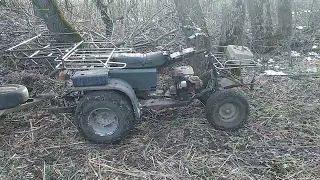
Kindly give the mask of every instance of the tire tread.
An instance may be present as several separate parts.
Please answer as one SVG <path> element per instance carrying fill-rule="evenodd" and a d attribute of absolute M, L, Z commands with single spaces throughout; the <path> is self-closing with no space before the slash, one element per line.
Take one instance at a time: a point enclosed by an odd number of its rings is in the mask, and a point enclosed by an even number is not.
<path fill-rule="evenodd" d="M 115 91 L 97 91 L 85 95 L 85 96 L 81 98 L 75 112 L 75 123 L 79 131 L 85 139 L 91 142 L 96 143 L 114 143 L 118 142 L 130 133 L 128 132 L 133 128 L 134 116 L 133 109 L 131 103 L 132 102 L 129 102 L 128 98 L 120 93 Z M 121 135 L 109 141 L 105 141 L 95 140 L 88 137 L 81 127 L 81 123 L 80 120 L 83 115 L 82 109 L 86 106 L 86 104 L 90 102 L 91 103 L 99 103 L 104 101 L 112 102 L 112 103 L 120 108 L 120 112 L 124 113 L 125 126 L 124 127 L 121 131 Z"/>
<path fill-rule="evenodd" d="M 246 122 L 248 118 L 250 113 L 249 104 L 245 96 L 245 95 L 238 91 L 231 89 L 227 89 L 229 90 L 224 90 L 213 93 L 208 100 L 206 106 L 205 115 L 207 119 L 210 123 L 215 129 L 227 131 L 233 131 L 238 129 Z M 227 98 L 237 98 L 245 107 L 245 116 L 241 123 L 238 125 L 232 128 L 227 128 L 217 125 L 212 118 L 212 110 L 217 104 Z"/>

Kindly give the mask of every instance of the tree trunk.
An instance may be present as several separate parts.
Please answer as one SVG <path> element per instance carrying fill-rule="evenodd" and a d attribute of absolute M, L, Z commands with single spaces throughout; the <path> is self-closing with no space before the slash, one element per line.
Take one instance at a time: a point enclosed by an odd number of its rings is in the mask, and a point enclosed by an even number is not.
<path fill-rule="evenodd" d="M 251 1 L 249 0 L 248 3 L 249 14 L 251 23 L 252 42 L 252 47 L 255 51 L 259 52 L 263 51 L 260 49 L 261 47 L 263 32 L 263 5 L 262 0 L 257 0 Z"/>
<path fill-rule="evenodd" d="M 292 28 L 293 24 L 292 9 L 292 0 L 278 0 L 278 25 L 278 34 L 284 39 L 290 37 L 292 34 L 293 29 Z"/>
<path fill-rule="evenodd" d="M 311 13 L 309 23 L 311 30 L 315 31 L 314 30 L 319 28 L 320 18 L 320 7 L 319 7 L 320 5 L 319 0 L 313 0 L 312 2 L 311 9 Z"/>
<path fill-rule="evenodd" d="M 244 29 L 244 25 L 246 13 L 246 10 L 245 5 L 243 0 L 235 0 L 229 5 L 225 5 L 223 12 L 223 22 L 221 26 L 221 31 L 222 33 L 219 44 L 220 46 L 224 46 L 232 44 L 237 45 L 241 45 L 242 43 L 242 38 Z"/>
<path fill-rule="evenodd" d="M 47 27 L 51 33 L 65 33 L 62 35 L 58 35 L 54 36 L 57 42 L 63 43 L 78 42 L 82 40 L 82 38 L 77 32 L 75 28 L 69 23 L 67 21 L 64 16 L 63 12 L 61 11 L 57 2 L 57 0 L 32 0 L 33 5 L 35 12 L 35 14 L 44 20 L 47 26 Z"/>
<path fill-rule="evenodd" d="M 174 0 L 174 1 L 181 26 L 182 26 L 182 30 L 185 36 L 188 47 L 193 47 L 197 49 L 197 50 L 201 50 L 206 49 L 210 51 L 211 47 L 206 23 L 202 9 L 200 5 L 199 0 Z M 195 74 L 200 75 L 207 70 L 209 62 L 206 61 L 204 55 L 198 55 L 189 59 L 190 65 L 194 68 Z M 206 34 L 206 36 L 199 36 L 195 38 L 191 38 L 195 33 L 194 29 L 184 28 L 189 26 L 201 28 L 202 33 Z"/>
<path fill-rule="evenodd" d="M 108 14 L 108 9 L 107 4 L 106 6 L 102 0 L 95 0 L 96 5 L 100 11 L 102 19 L 105 25 L 106 30 L 105 35 L 106 33 L 106 37 L 111 37 L 113 32 L 113 22 L 112 20 Z"/>
<path fill-rule="evenodd" d="M 266 35 L 266 40 L 270 38 L 273 34 L 273 29 L 274 31 L 273 24 L 271 14 L 271 7 L 270 0 L 264 0 L 264 4 L 266 11 L 266 13 L 264 17 L 266 18 L 265 27 L 265 32 L 267 36 Z"/>
<path fill-rule="evenodd" d="M 271 12 L 270 1 L 268 0 L 248 0 L 247 3 L 251 23 L 252 41 L 252 48 L 255 52 L 260 53 L 264 53 L 268 51 L 274 43 L 273 36 L 273 29 L 271 16 Z"/>

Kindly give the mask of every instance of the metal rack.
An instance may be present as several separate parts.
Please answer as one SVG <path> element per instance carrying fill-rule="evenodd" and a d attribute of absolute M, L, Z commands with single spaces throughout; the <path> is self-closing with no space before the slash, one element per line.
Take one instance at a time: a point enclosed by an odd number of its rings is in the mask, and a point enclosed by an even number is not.
<path fill-rule="evenodd" d="M 213 63 L 216 69 L 223 70 L 241 69 L 248 68 L 257 68 L 259 67 L 259 63 L 253 58 L 247 59 L 230 59 L 225 52 L 226 51 L 220 52 L 217 50 L 213 53 L 211 53 L 212 58 L 215 60 L 215 63 Z M 216 46 L 216 48 L 227 48 L 227 46 Z"/>
<path fill-rule="evenodd" d="M 259 65 L 255 60 L 251 59 L 233 60 L 227 59 L 229 60 L 222 60 L 213 55 L 216 61 L 216 63 L 214 63 L 215 68 L 218 69 L 222 70 L 224 69 L 228 70 L 226 69 L 232 70 L 230 69 L 235 69 L 252 68 L 258 68 L 259 66 Z"/>
<path fill-rule="evenodd" d="M 109 42 L 97 41 L 89 41 L 83 40 L 79 42 L 75 43 L 66 43 L 56 42 L 54 36 L 72 35 L 72 33 L 57 33 L 55 34 L 41 33 L 14 46 L 6 50 L 5 53 L 7 54 L 17 62 L 28 64 L 33 67 L 38 66 L 38 67 L 49 66 L 53 70 L 59 69 L 60 70 L 85 70 L 93 68 L 125 68 L 127 64 L 118 62 L 112 62 L 110 61 L 112 57 L 115 53 L 124 53 L 133 52 L 132 48 L 120 48 L 116 47 L 113 43 Z M 85 39 L 88 34 L 84 33 L 79 35 Z"/>
<path fill-rule="evenodd" d="M 16 45 L 6 50 L 5 49 L 5 53 L 15 61 L 20 63 L 27 64 L 34 67 L 35 66 L 40 67 L 44 66 L 48 66 L 54 69 L 54 65 L 53 64 L 54 60 L 60 57 L 65 53 L 71 50 L 75 43 L 59 43 L 53 40 L 53 36 L 58 36 L 61 34 L 43 34 L 39 34 Z"/>
<path fill-rule="evenodd" d="M 129 48 L 120 48 L 110 42 L 105 42 L 104 40 L 94 41 L 92 37 L 93 33 L 83 33 L 79 35 L 85 40 L 75 43 L 65 43 L 57 42 L 54 36 L 58 36 L 60 38 L 67 35 L 72 35 L 73 33 L 49 33 L 45 31 L 4 51 L 12 56 L 16 60 L 21 63 L 21 61 L 29 66 L 33 67 L 37 66 L 38 67 L 49 66 L 53 70 L 85 70 L 101 68 L 113 69 L 118 68 L 125 68 L 127 63 L 117 62 L 111 62 L 113 55 L 121 53 L 133 53 L 133 49 Z M 228 69 L 253 68 L 258 67 L 258 63 L 253 59 L 229 59 L 225 51 L 221 51 L 215 50 L 210 54 L 215 61 L 214 66 L 219 70 Z M 215 48 L 225 48 L 228 46 L 217 46 Z"/>
<path fill-rule="evenodd" d="M 112 57 L 115 53 L 124 53 L 133 52 L 132 48 L 119 48 L 115 47 L 113 43 L 107 42 L 86 42 L 82 41 L 77 44 L 67 53 L 61 58 L 54 59 L 58 64 L 55 69 L 78 70 L 82 70 L 102 68 L 107 68 L 111 69 L 120 68 L 125 68 L 127 63 L 115 62 L 110 61 Z"/>

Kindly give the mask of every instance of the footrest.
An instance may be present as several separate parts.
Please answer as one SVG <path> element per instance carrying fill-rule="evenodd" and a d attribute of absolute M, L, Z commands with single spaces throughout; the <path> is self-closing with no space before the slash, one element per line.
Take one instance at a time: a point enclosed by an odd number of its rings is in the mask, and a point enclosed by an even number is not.
<path fill-rule="evenodd" d="M 180 101 L 169 99 L 152 99 L 150 100 L 145 100 L 141 101 L 142 107 L 146 107 L 155 110 L 160 110 L 165 108 L 180 107 L 188 105 L 189 101 Z"/>
<path fill-rule="evenodd" d="M 40 104 L 45 100 L 43 99 L 34 99 L 30 98 L 28 101 L 16 107 L 8 109 L 0 110 L 0 116 L 6 115 L 12 113 L 16 112 L 29 108 L 33 107 Z"/>

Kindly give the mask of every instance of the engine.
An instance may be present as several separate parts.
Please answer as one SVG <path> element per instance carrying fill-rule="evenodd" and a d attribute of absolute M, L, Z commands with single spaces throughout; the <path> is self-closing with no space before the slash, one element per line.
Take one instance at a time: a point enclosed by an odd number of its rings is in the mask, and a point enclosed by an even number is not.
<path fill-rule="evenodd" d="M 170 92 L 170 94 L 175 94 L 181 97 L 182 97 L 195 94 L 197 89 L 202 87 L 202 82 L 198 76 L 194 76 L 194 72 L 192 67 L 190 66 L 181 66 L 175 68 L 173 73 L 174 87 L 171 87 Z"/>

